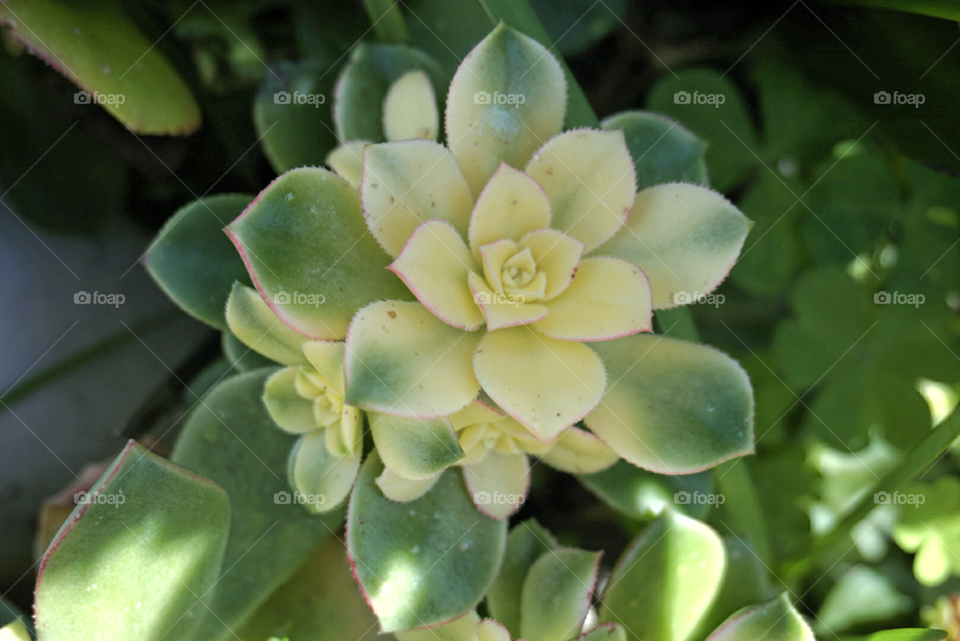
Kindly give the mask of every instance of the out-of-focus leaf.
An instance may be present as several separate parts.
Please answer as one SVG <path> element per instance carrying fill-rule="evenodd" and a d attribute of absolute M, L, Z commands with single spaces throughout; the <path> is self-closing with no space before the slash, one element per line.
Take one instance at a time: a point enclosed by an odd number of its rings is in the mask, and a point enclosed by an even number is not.
<path fill-rule="evenodd" d="M 624 0 L 607 0 L 601 4 L 591 0 L 529 0 L 561 55 L 570 56 L 581 52 L 603 38 L 611 31 L 622 26 L 628 3 Z"/>
<path fill-rule="evenodd" d="M 407 0 L 404 5 L 408 15 L 407 24 L 415 46 L 431 55 L 451 77 L 463 59 L 490 31 L 493 27 L 488 16 L 477 0 Z"/>
<path fill-rule="evenodd" d="M 693 500 L 696 495 L 707 495 L 713 493 L 714 475 L 710 471 L 683 475 L 665 475 L 646 471 L 620 459 L 614 465 L 599 473 L 576 475 L 582 484 L 613 508 L 632 518 L 643 521 L 650 520 L 659 515 L 667 506 L 696 518 L 703 518 L 713 506 Z"/>
<path fill-rule="evenodd" d="M 277 367 L 280 363 L 273 361 L 253 350 L 247 346 L 228 330 L 222 333 L 222 348 L 225 356 L 230 363 L 240 372 L 250 371 L 264 367 Z"/>
<path fill-rule="evenodd" d="M 789 602 L 785 593 L 779 598 L 759 606 L 745 608 L 732 616 L 712 634 L 708 637 L 708 641 L 815 641 L 815 637 L 809 627 Z"/>
<path fill-rule="evenodd" d="M 702 639 L 735 612 L 743 608 L 770 598 L 770 587 L 767 580 L 767 569 L 758 556 L 747 544 L 735 537 L 724 537 L 723 542 L 726 550 L 727 564 L 720 590 L 715 601 L 701 623 L 693 639 Z"/>
<path fill-rule="evenodd" d="M 0 5 L 0 20 L 10 26 L 12 35 L 85 92 L 74 95 L 79 104 L 100 104 L 126 126 L 138 133 L 158 135 L 184 135 L 200 126 L 200 109 L 186 85 L 163 56 L 139 30 L 127 15 L 118 0 L 92 0 L 81 7 L 62 0 L 8 0 Z"/>
<path fill-rule="evenodd" d="M 833 585 L 825 598 L 816 619 L 815 626 L 819 635 L 827 637 L 846 632 L 878 627 L 896 620 L 909 614 L 913 606 L 913 600 L 901 593 L 891 581 L 880 572 L 867 566 L 855 566 L 849 570 Z"/>
<path fill-rule="evenodd" d="M 265 381 L 275 369 L 261 369 L 224 380 L 194 409 L 177 442 L 172 460 L 217 482 L 225 489 L 231 505 L 230 532 L 222 569 L 212 601 L 196 614 L 203 617 L 198 638 L 213 640 L 232 638 L 229 629 L 237 628 L 266 600 L 275 589 L 286 581 L 325 538 L 343 522 L 343 510 L 322 516 L 312 516 L 302 505 L 290 500 L 287 482 L 287 461 L 296 437 L 277 428 L 261 400 Z"/>
<path fill-rule="evenodd" d="M 487 596 L 487 606 L 493 618 L 505 626 L 513 637 L 517 638 L 521 637 L 521 597 L 527 574 L 534 563 L 545 553 L 557 547 L 557 542 L 551 533 L 544 528 L 533 518 L 519 524 L 512 529 L 507 537 L 504 558 L 497 576 Z"/>

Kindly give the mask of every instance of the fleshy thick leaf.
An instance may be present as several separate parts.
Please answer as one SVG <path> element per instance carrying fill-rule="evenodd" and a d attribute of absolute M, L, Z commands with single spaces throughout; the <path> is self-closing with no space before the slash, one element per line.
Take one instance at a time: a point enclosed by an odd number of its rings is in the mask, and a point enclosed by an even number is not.
<path fill-rule="evenodd" d="M 707 145 L 684 127 L 670 118 L 647 112 L 629 110 L 607 118 L 601 123 L 603 128 L 609 130 L 622 130 L 636 170 L 637 189 L 642 190 L 661 183 L 678 182 L 695 183 L 707 186 L 709 182 L 705 157 Z"/>
<path fill-rule="evenodd" d="M 731 203 L 718 193 L 696 185 L 674 183 L 649 188 L 639 193 L 626 224 L 611 240 L 599 249 L 596 253 L 626 259 L 639 266 L 649 278 L 655 309 L 666 309 L 693 302 L 696 298 L 710 293 L 722 282 L 736 261 L 752 223 Z"/>
<path fill-rule="evenodd" d="M 347 403 L 366 409 L 399 416 L 423 418 L 445 416 L 456 412 L 475 398 L 480 388 L 472 369 L 471 360 L 481 335 L 452 328 L 438 319 L 419 303 L 385 301 L 367 306 L 358 313 L 351 324 L 346 346 Z"/>
<path fill-rule="evenodd" d="M 433 60 L 430 56 L 416 49 L 397 45 L 375 45 L 360 43 L 353 50 L 350 60 L 336 83 L 334 118 L 339 139 L 344 142 L 355 140 L 367 140 L 380 143 L 386 139 L 383 129 L 383 104 L 391 85 L 407 73 L 420 70 L 426 72 L 437 96 L 444 97 L 449 78 Z"/>
<path fill-rule="evenodd" d="M 26 45 L 29 49 L 87 93 L 76 97 L 89 104 L 100 104 L 126 127 L 141 134 L 162 135 L 185 135 L 198 128 L 201 120 L 200 109 L 187 86 L 157 48 L 142 34 L 117 0 L 92 0 L 81 7 L 61 0 L 8 0 L 0 5 L 0 20 L 11 28 L 12 36 Z"/>
<path fill-rule="evenodd" d="M 318 430 L 302 436 L 291 453 L 289 474 L 291 487 L 308 498 L 305 506 L 311 513 L 326 513 L 333 510 L 347 498 L 353 486 L 360 464 L 360 457 L 331 452 L 327 445 L 327 430 L 336 428 L 332 427 L 325 430 Z"/>
<path fill-rule="evenodd" d="M 241 341 L 231 332 L 227 330 L 221 333 L 221 348 L 226 359 L 238 372 L 250 371 L 264 367 L 275 367 L 279 365 L 278 361 L 268 358 L 253 350 Z M 259 294 L 253 289 L 254 294 L 259 298 Z"/>
<path fill-rule="evenodd" d="M 271 183 L 239 218 L 229 225 L 228 232 L 243 257 L 254 283 L 272 310 L 291 327 L 312 338 L 335 340 L 345 337 L 350 320 L 358 309 L 372 301 L 385 298 L 410 300 L 411 296 L 400 280 L 384 269 L 390 261 L 367 231 L 362 219 L 359 194 L 337 175 L 321 168 L 303 168 L 288 172 Z"/>
<path fill-rule="evenodd" d="M 233 335 L 248 348 L 276 362 L 288 365 L 305 365 L 309 364 L 302 350 L 303 343 L 307 342 L 308 338 L 287 326 L 264 301 L 259 292 L 240 283 L 234 283 L 226 305 L 226 320 Z"/>
<path fill-rule="evenodd" d="M 631 641 L 686 641 L 696 629 L 699 622 L 707 613 L 719 591 L 726 564 L 723 543 L 718 534 L 703 523 L 668 510 L 644 531 L 620 558 L 612 575 L 600 615 L 601 621 L 622 623 Z"/>
<path fill-rule="evenodd" d="M 452 427 L 446 418 L 425 419 L 405 418 L 371 412 L 368 417 L 375 446 L 386 466 L 405 479 L 420 481 L 425 480 L 455 463 L 463 457 L 463 453 Z"/>
<path fill-rule="evenodd" d="M 507 523 L 487 518 L 476 510 L 467 492 L 458 470 L 447 470 L 432 489 L 422 497 L 410 503 L 394 503 L 383 497 L 374 481 L 384 468 L 378 454 L 372 453 L 364 464 L 351 500 L 347 536 L 349 553 L 355 574 L 368 601 L 379 618 L 382 630 L 388 632 L 444 623 L 469 611 L 480 601 L 494 579 L 503 554 Z"/>
<path fill-rule="evenodd" d="M 527 455 L 523 452 L 504 454 L 491 450 L 478 462 L 463 465 L 464 479 L 478 510 L 488 516 L 498 519 L 505 519 L 517 511 L 525 500 L 530 484 L 530 467 Z"/>
<path fill-rule="evenodd" d="M 524 583 L 531 566 L 545 553 L 556 548 L 557 543 L 553 535 L 532 518 L 519 524 L 512 529 L 507 537 L 505 555 L 498 574 L 487 596 L 487 606 L 493 618 L 505 625 L 515 639 L 521 637 L 521 599 Z"/>
<path fill-rule="evenodd" d="M 566 82 L 561 68 L 555 57 L 536 41 L 501 23 L 464 60 L 451 82 L 445 121 L 448 145 L 456 158 L 474 194 L 478 194 L 502 161 L 516 168 L 523 167 L 537 149 L 561 130 L 566 109 Z"/>
<path fill-rule="evenodd" d="M 261 369 L 227 379 L 214 388 L 194 410 L 179 437 L 171 458 L 176 462 L 215 481 L 225 489 L 231 502 L 230 534 L 210 612 L 205 609 L 197 613 L 204 615 L 198 638 L 220 641 L 234 638 L 224 624 L 234 630 L 262 604 L 275 589 L 290 578 L 311 552 L 342 523 L 343 510 L 321 517 L 313 516 L 292 500 L 287 478 L 288 458 L 297 438 L 278 429 L 270 417 L 261 399 L 265 381 L 276 369 Z"/>
<path fill-rule="evenodd" d="M 626 641 L 627 637 L 623 627 L 615 623 L 605 623 L 594 628 L 576 639 L 576 641 Z"/>
<path fill-rule="evenodd" d="M 230 508 L 226 493 L 220 487 L 146 451 L 132 440 L 85 497 L 89 502 L 79 504 L 58 533 L 41 562 L 36 591 L 36 626 L 44 640 L 63 641 L 97 637 L 109 640 L 154 639 L 169 632 L 176 638 L 189 638 L 214 597 L 210 591 L 218 577 L 230 520 Z"/>
<path fill-rule="evenodd" d="M 552 550 L 543 554 L 530 568 L 522 590 L 521 621 L 522 636 L 525 641 L 567 641 L 577 636 L 587 616 L 596 579 L 601 554 L 568 548 Z"/>
<path fill-rule="evenodd" d="M 733 615 L 710 636 L 707 641 L 816 641 L 813 633 L 788 600 L 786 594 L 764 605 L 746 608 Z"/>
<path fill-rule="evenodd" d="M 224 194 L 201 199 L 181 208 L 167 221 L 146 253 L 145 265 L 149 273 L 169 297 L 185 311 L 200 320 L 221 330 L 228 328 L 224 316 L 224 307 L 234 281 L 251 282 L 242 261 L 222 229 L 237 217 L 253 200 L 252 196 L 237 194 Z"/>
<path fill-rule="evenodd" d="M 750 453 L 753 449 L 753 393 L 747 375 L 735 361 L 713 348 L 657 335 L 640 334 L 622 339 L 594 343 L 593 347 L 603 360 L 611 384 L 599 406 L 584 419 L 590 428 L 624 459 L 642 468 L 664 474 L 682 474 L 703 470 L 730 458 Z"/>

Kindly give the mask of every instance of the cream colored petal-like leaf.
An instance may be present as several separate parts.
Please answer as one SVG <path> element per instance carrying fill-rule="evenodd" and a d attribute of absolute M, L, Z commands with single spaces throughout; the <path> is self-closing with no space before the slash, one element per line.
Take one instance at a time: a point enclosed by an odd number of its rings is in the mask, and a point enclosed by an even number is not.
<path fill-rule="evenodd" d="M 251 349 L 268 358 L 286 365 L 306 365 L 308 361 L 302 351 L 301 346 L 308 338 L 292 329 L 274 314 L 257 290 L 236 281 L 228 298 L 225 316 L 230 329 L 237 338 Z"/>
<path fill-rule="evenodd" d="M 320 513 L 331 511 L 346 499 L 352 487 L 360 465 L 360 457 L 338 456 L 330 453 L 326 446 L 324 430 L 318 430 L 305 435 L 298 440 L 291 453 L 290 466 L 290 476 L 291 486 L 306 498 L 301 499 L 307 509 L 313 512 Z"/>
<path fill-rule="evenodd" d="M 426 73 L 422 71 L 411 71 L 400 77 L 390 88 L 384 101 L 383 114 L 383 124 L 385 137 L 389 142 L 412 139 L 423 139 L 436 140 L 439 132 L 439 115 L 436 99 L 432 85 Z"/>
<path fill-rule="evenodd" d="M 557 339 L 576 341 L 603 341 L 652 330 L 652 309 L 650 287 L 644 274 L 637 266 L 624 260 L 604 257 L 583 259 L 572 283 L 563 293 L 548 303 L 549 313 L 544 319 L 533 325 L 537 331 Z"/>
<path fill-rule="evenodd" d="M 385 467 L 382 473 L 377 478 L 375 482 L 385 497 L 392 501 L 399 502 L 410 502 L 419 498 L 431 489 L 440 477 L 439 473 L 425 479 L 417 480 L 411 480 L 401 476 L 388 467 Z"/>
<path fill-rule="evenodd" d="M 601 359 L 588 347 L 580 343 L 561 341 L 542 335 L 527 327 L 514 327 L 488 332 L 478 346 L 473 367 L 484 390 L 501 408 L 528 428 L 543 441 L 552 440 L 565 428 L 577 422 L 597 404 L 603 394 L 606 377 Z"/>
<path fill-rule="evenodd" d="M 566 108 L 566 81 L 557 59 L 538 42 L 501 23 L 469 53 L 456 72 L 448 95 L 445 123 L 447 141 L 474 192 L 478 193 L 502 161 L 521 168 L 542 144 L 561 131 Z"/>
<path fill-rule="evenodd" d="M 349 404 L 373 411 L 415 418 L 431 418 L 453 414 L 475 399 L 480 388 L 470 363 L 481 334 L 456 329 L 444 323 L 419 303 L 386 301 L 369 305 L 358 312 L 351 323 L 346 342 L 346 400 Z"/>
<path fill-rule="evenodd" d="M 454 429 L 458 431 L 468 426 L 501 420 L 505 415 L 499 412 L 490 405 L 479 400 L 477 400 L 455 414 L 448 417 Z"/>
<path fill-rule="evenodd" d="M 469 227 L 469 244 L 477 256 L 481 246 L 503 239 L 516 241 L 529 232 L 548 227 L 551 219 L 550 204 L 542 187 L 534 180 L 522 172 L 504 163 L 500 166 L 481 192 L 471 215 Z"/>
<path fill-rule="evenodd" d="M 449 221 L 462 236 L 466 238 L 473 202 L 473 197 L 456 161 L 445 147 L 429 140 L 407 140 L 398 142 L 370 145 L 365 148 L 363 174 L 360 187 L 364 217 L 371 233 L 390 256 L 397 257 L 409 237 L 420 224 L 433 218 Z"/>
<path fill-rule="evenodd" d="M 621 130 L 609 131 L 579 129 L 566 132 L 550 140 L 535 154 L 525 171 L 542 185 L 548 196 L 553 214 L 552 227 L 584 242 L 587 252 L 599 246 L 613 236 L 628 217 L 636 195 L 636 180 L 635 169 Z"/>
<path fill-rule="evenodd" d="M 597 250 L 597 254 L 619 257 L 633 262 L 642 269 L 650 281 L 655 309 L 667 309 L 692 302 L 699 296 L 709 294 L 722 282 L 736 261 L 752 224 L 734 205 L 721 195 L 705 187 L 682 183 L 672 183 L 648 188 L 638 193 L 626 225 L 608 242 Z"/>
<path fill-rule="evenodd" d="M 478 641 L 511 641 L 509 631 L 500 623 L 492 619 L 483 619 L 477 626 L 477 635 Z"/>
<path fill-rule="evenodd" d="M 472 299 L 479 308 L 486 322 L 488 331 L 509 327 L 528 324 L 541 320 L 548 314 L 547 306 L 531 303 L 524 303 L 520 295 L 505 295 L 491 290 L 484 279 L 471 272 L 469 276 L 469 287 L 472 293 Z"/>
<path fill-rule="evenodd" d="M 301 369 L 297 367 L 287 367 L 271 375 L 264 385 L 264 402 L 269 414 L 276 424 L 285 431 L 297 434 L 303 434 L 316 430 L 319 426 L 314 416 L 313 401 L 300 395 L 296 388 L 296 381 Z"/>
<path fill-rule="evenodd" d="M 596 436 L 584 430 L 572 427 L 561 434 L 556 443 L 540 456 L 541 460 L 548 465 L 561 471 L 576 474 L 591 474 L 599 472 L 613 465 L 620 458 L 614 451 Z"/>
<path fill-rule="evenodd" d="M 475 610 L 471 610 L 465 614 L 449 622 L 433 627 L 395 632 L 394 635 L 398 641 L 478 641 L 477 630 L 480 619 Z"/>
<path fill-rule="evenodd" d="M 455 228 L 445 221 L 431 220 L 419 226 L 410 237 L 400 254 L 389 268 L 403 280 L 420 302 L 439 318 L 451 326 L 471 331 L 478 329 L 483 322 L 483 317 L 475 301 L 468 282 L 468 275 L 479 268 L 478 263 Z"/>
<path fill-rule="evenodd" d="M 506 455 L 492 451 L 487 453 L 480 462 L 463 466 L 464 478 L 475 504 L 480 512 L 492 518 L 503 520 L 517 511 L 525 500 L 530 480 L 530 468 L 527 456 L 523 453 Z"/>
<path fill-rule="evenodd" d="M 554 298 L 566 289 L 573 280 L 585 248 L 585 243 L 553 229 L 543 229 L 526 234 L 517 244 L 520 249 L 530 249 L 536 262 L 537 268 L 546 274 L 546 287 L 543 300 L 548 301 Z"/>
<path fill-rule="evenodd" d="M 366 145 L 371 144 L 369 141 L 355 140 L 340 145 L 327 155 L 326 164 L 353 187 L 359 190 L 363 169 L 363 150 Z"/>
<path fill-rule="evenodd" d="M 344 376 L 344 343 L 340 341 L 309 341 L 303 344 L 302 349 L 313 368 L 325 379 L 330 382 L 341 395 L 345 387 Z"/>

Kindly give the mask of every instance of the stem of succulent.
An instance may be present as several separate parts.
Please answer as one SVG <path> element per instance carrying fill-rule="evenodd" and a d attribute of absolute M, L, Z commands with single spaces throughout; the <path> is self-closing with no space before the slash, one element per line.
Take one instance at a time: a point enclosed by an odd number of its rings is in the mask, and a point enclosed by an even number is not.
<path fill-rule="evenodd" d="M 820 554 L 832 546 L 843 537 L 848 535 L 853 527 L 867 516 L 876 506 L 875 494 L 881 492 L 892 493 L 939 459 L 960 436 L 960 411 L 956 409 L 936 427 L 904 457 L 898 466 L 879 480 L 861 499 L 836 527 L 811 543 L 800 558 L 787 565 L 782 573 L 787 580 L 801 577 L 812 569 Z"/>
<path fill-rule="evenodd" d="M 410 44 L 410 35 L 401 12 L 399 0 L 364 0 L 364 6 L 379 40 L 384 43 L 393 44 Z"/>

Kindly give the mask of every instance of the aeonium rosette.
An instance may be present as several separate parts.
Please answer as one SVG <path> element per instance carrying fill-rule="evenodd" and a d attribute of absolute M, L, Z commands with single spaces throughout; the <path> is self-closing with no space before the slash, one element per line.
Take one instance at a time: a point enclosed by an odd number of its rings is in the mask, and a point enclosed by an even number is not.
<path fill-rule="evenodd" d="M 340 177 L 318 168 L 295 169 L 275 180 L 228 229 L 268 310 L 304 340 L 344 341 L 342 406 L 364 409 L 385 469 L 377 484 L 393 500 L 412 500 L 425 492 L 443 469 L 459 463 L 479 508 L 501 519 L 517 508 L 527 488 L 529 453 L 562 470 L 585 473 L 603 470 L 619 457 L 644 468 L 663 473 L 690 473 L 752 450 L 752 393 L 744 372 L 733 361 L 711 348 L 652 334 L 652 310 L 671 308 L 714 290 L 734 263 L 751 224 L 732 204 L 711 190 L 693 184 L 664 184 L 637 191 L 635 164 L 621 130 L 576 129 L 561 133 L 566 107 L 566 81 L 557 60 L 535 41 L 501 24 L 470 53 L 455 75 L 446 101 L 445 146 L 426 138 L 365 145 L 359 191 Z M 419 131 L 424 110 L 393 110 L 396 130 Z M 524 100 L 490 100 L 503 95 L 523 95 Z"/>

